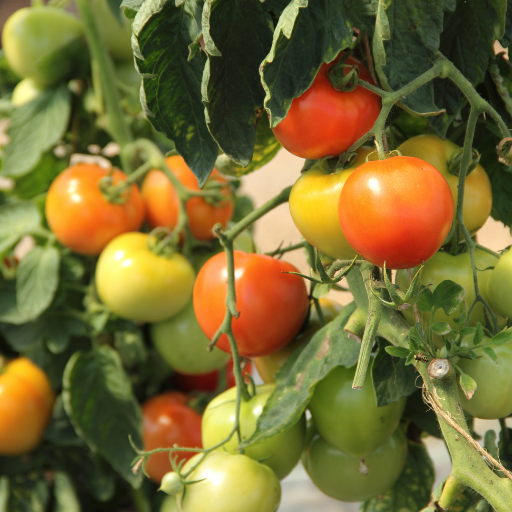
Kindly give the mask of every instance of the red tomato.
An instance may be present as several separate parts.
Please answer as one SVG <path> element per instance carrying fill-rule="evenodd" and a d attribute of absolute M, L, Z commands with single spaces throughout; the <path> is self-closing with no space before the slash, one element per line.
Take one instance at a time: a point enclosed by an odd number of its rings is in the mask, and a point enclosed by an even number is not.
<path fill-rule="evenodd" d="M 160 226 L 174 228 L 177 222 L 179 209 L 179 201 L 178 196 L 172 184 L 162 171 L 152 170 L 146 176 L 142 185 L 141 191 L 144 203 L 147 221 L 152 228 Z M 186 202 L 186 209 L 189 225 L 192 235 L 199 240 L 206 240 L 213 239 L 212 228 L 216 223 L 221 223 L 224 228 L 233 215 L 234 203 L 228 186 L 223 188 L 223 193 L 226 197 L 226 201 L 217 206 L 212 205 L 200 197 L 193 197 Z M 171 156 L 166 159 L 167 165 L 180 182 L 188 188 L 194 190 L 199 190 L 196 178 L 181 156 Z M 227 181 L 215 168 L 209 179 L 214 179 L 226 185 Z"/>
<path fill-rule="evenodd" d="M 212 392 L 216 391 L 218 387 L 221 370 L 216 370 L 208 373 L 197 375 L 189 375 L 176 372 L 173 375 L 173 379 L 178 388 L 186 392 L 195 391 Z M 226 389 L 236 386 L 235 378 L 233 372 L 233 360 L 231 359 L 227 362 L 226 369 Z M 251 375 L 252 369 L 252 362 L 246 362 L 243 366 L 243 370 L 242 371 L 245 376 Z"/>
<path fill-rule="evenodd" d="M 302 325 L 307 314 L 309 301 L 304 281 L 300 276 L 284 273 L 298 271 L 295 267 L 287 262 L 263 255 L 234 251 L 236 303 L 240 318 L 233 318 L 232 327 L 240 355 L 251 357 L 268 355 L 279 350 L 292 340 Z M 224 320 L 226 308 L 225 302 L 227 294 L 227 256 L 222 252 L 209 259 L 200 271 L 196 279 L 193 295 L 194 308 L 198 322 L 208 338 L 212 338 Z M 222 335 L 217 344 L 220 349 L 229 352 L 230 346 L 226 335 Z"/>
<path fill-rule="evenodd" d="M 173 447 L 176 443 L 179 447 L 202 448 L 201 433 L 201 425 L 202 417 L 192 409 L 186 406 L 186 395 L 176 392 L 168 392 L 155 396 L 142 405 L 143 421 L 143 441 L 145 450 L 149 451 L 159 448 Z M 146 465 L 146 471 L 151 479 L 160 484 L 163 475 L 172 470 L 169 458 L 169 453 L 163 452 L 151 455 Z M 187 460 L 194 456 L 195 452 L 175 452 L 172 456 L 177 457 L 177 461 Z"/>
<path fill-rule="evenodd" d="M 302 158 L 314 159 L 341 154 L 372 128 L 381 110 L 381 102 L 379 97 L 361 86 L 350 92 L 342 92 L 335 90 L 328 78 L 329 69 L 341 58 L 341 53 L 333 62 L 322 64 L 310 88 L 300 96 L 294 99 L 286 117 L 273 130 L 274 134 L 285 149 Z M 361 62 L 350 56 L 345 63 L 359 67 L 359 78 L 374 85 L 370 74 Z"/>
<path fill-rule="evenodd" d="M 433 256 L 443 243 L 450 230 L 454 212 L 453 198 L 448 183 L 439 171 L 426 162 L 418 158 L 397 156 L 383 160 L 367 162 L 354 171 L 347 180 L 341 192 L 339 202 L 339 219 L 342 230 L 350 244 L 361 256 L 375 265 L 382 267 L 386 262 L 386 267 L 390 269 L 412 268 L 419 265 Z"/>
<path fill-rule="evenodd" d="M 46 216 L 50 227 L 59 241 L 65 246 L 78 253 L 88 255 L 98 255 L 107 244 L 117 236 L 126 232 L 137 231 L 141 225 L 144 217 L 144 208 L 138 187 L 134 184 L 129 188 L 127 201 L 123 204 L 110 203 L 103 196 L 99 186 L 99 180 L 108 175 L 109 171 L 95 164 L 79 164 L 65 170 L 54 180 L 49 189 L 46 200 Z M 126 179 L 126 174 L 116 169 L 112 175 L 114 185 Z"/>

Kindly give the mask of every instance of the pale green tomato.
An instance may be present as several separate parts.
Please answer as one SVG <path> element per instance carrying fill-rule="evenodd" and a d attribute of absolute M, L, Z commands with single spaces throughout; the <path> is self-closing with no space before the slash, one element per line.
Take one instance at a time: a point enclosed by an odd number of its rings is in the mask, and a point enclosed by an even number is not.
<path fill-rule="evenodd" d="M 233 455 L 223 452 L 211 452 L 189 476 L 188 481 L 199 481 L 186 487 L 186 493 L 177 496 L 177 500 L 181 504 L 182 512 L 277 512 L 281 497 L 281 486 L 273 471 L 266 466 L 255 461 L 245 455 Z M 184 467 L 185 473 L 197 463 L 203 455 L 198 454 L 188 461 Z"/>
<path fill-rule="evenodd" d="M 34 80 L 30 78 L 25 78 L 18 83 L 12 92 L 11 101 L 14 106 L 19 107 L 32 101 L 36 99 L 44 90 L 38 86 Z"/>
<path fill-rule="evenodd" d="M 280 480 L 289 474 L 298 462 L 304 447 L 306 432 L 306 422 L 304 414 L 296 424 L 264 441 L 245 448 L 245 454 L 255 460 L 260 461 L 272 469 Z M 234 425 L 236 394 L 236 388 L 231 388 L 212 400 L 205 410 L 202 421 L 202 442 L 205 449 L 215 446 L 227 438 Z M 240 416 L 242 438 L 247 439 L 254 433 L 258 419 L 262 412 L 265 404 L 274 389 L 274 385 L 256 386 L 256 394 L 248 401 L 243 401 L 241 405 Z M 238 453 L 237 448 L 239 444 L 238 438 L 235 434 L 228 442 L 218 449 L 234 454 Z"/>
<path fill-rule="evenodd" d="M 151 324 L 150 329 L 151 338 L 156 349 L 161 356 L 172 369 L 182 374 L 193 375 L 205 374 L 223 367 L 229 358 L 228 354 L 215 347 L 212 351 L 206 350 L 209 342 L 196 320 L 192 300 L 178 314 L 163 321 Z"/>
<path fill-rule="evenodd" d="M 489 303 L 497 312 L 505 317 L 512 318 L 512 249 L 502 254 L 494 269 L 491 274 L 487 284 L 487 292 Z"/>
<path fill-rule="evenodd" d="M 160 508 L 160 512 L 178 512 L 178 509 L 176 504 L 176 500 L 175 496 L 167 496 L 162 503 Z"/>

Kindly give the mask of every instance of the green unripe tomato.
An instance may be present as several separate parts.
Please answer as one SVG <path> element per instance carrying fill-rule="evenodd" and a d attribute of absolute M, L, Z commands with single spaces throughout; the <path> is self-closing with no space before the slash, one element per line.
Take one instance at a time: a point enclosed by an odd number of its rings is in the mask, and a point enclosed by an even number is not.
<path fill-rule="evenodd" d="M 202 331 L 196 319 L 192 301 L 191 301 L 176 315 L 163 321 L 151 324 L 150 333 L 154 347 L 169 366 L 174 370 L 180 373 L 190 375 L 197 375 L 211 372 L 224 366 L 229 358 L 228 354 L 215 347 L 211 352 L 207 350 L 209 340 Z"/>
<path fill-rule="evenodd" d="M 305 469 L 316 486 L 327 495 L 340 501 L 351 502 L 363 501 L 384 493 L 394 485 L 403 469 L 407 455 L 407 440 L 401 428 L 397 428 L 394 434 L 382 445 L 363 459 L 345 454 L 332 446 L 318 434 L 314 435 L 302 458 Z M 367 426 L 360 424 L 361 428 Z"/>
<path fill-rule="evenodd" d="M 83 35 L 82 23 L 77 18 L 60 8 L 47 6 L 43 7 L 21 8 L 9 17 L 4 26 L 2 34 L 2 45 L 9 64 L 14 71 L 23 78 L 31 78 L 41 87 L 50 86 L 64 79 L 69 72 L 71 66 L 62 66 L 61 72 L 57 73 L 53 69 L 51 75 L 39 65 L 42 60 L 57 50 L 70 44 Z"/>
<path fill-rule="evenodd" d="M 12 92 L 11 101 L 14 106 L 19 107 L 32 101 L 36 99 L 45 89 L 40 88 L 34 80 L 30 78 L 25 78 L 18 83 Z"/>
<path fill-rule="evenodd" d="M 476 352 L 479 358 L 475 360 L 462 359 L 457 363 L 461 370 L 473 378 L 477 384 L 477 388 L 471 400 L 467 400 L 461 388 L 459 391 L 459 398 L 462 408 L 473 416 L 482 419 L 498 419 L 508 416 L 512 413 L 512 344 L 493 347 L 498 359 L 497 364 L 484 353 L 483 349 L 477 347 Z M 488 343 L 491 339 L 484 337 L 481 343 Z"/>
<path fill-rule="evenodd" d="M 512 251 L 510 250 L 502 254 L 491 273 L 487 283 L 487 294 L 490 305 L 501 315 L 505 317 L 512 318 Z"/>
<path fill-rule="evenodd" d="M 159 512 L 178 512 L 178 509 L 176 504 L 176 500 L 175 496 L 167 496 L 162 503 Z"/>
<path fill-rule="evenodd" d="M 255 461 L 245 455 L 233 455 L 223 452 L 216 451 L 209 454 L 189 476 L 188 481 L 199 481 L 187 486 L 185 494 L 176 497 L 184 512 L 276 512 L 279 506 L 281 495 L 281 486 L 274 472 L 266 466 Z M 198 454 L 188 461 L 184 467 L 184 472 L 189 471 L 200 459 L 202 455 Z"/>
<path fill-rule="evenodd" d="M 184 488 L 183 482 L 177 473 L 173 471 L 166 473 L 163 477 L 161 481 L 160 490 L 172 496 L 174 496 L 183 492 Z"/>
<path fill-rule="evenodd" d="M 245 455 L 259 461 L 272 469 L 280 480 L 290 473 L 299 460 L 304 447 L 306 432 L 306 422 L 304 414 L 296 424 L 282 432 L 262 442 L 250 446 L 245 449 Z M 231 388 L 212 400 L 205 410 L 202 421 L 202 437 L 203 447 L 207 449 L 218 444 L 226 438 L 233 429 L 235 416 L 236 388 Z M 273 385 L 256 386 L 256 395 L 246 402 L 242 402 L 240 411 L 241 433 L 243 439 L 249 438 L 255 431 L 258 418 L 261 414 L 264 406 L 274 388 Z M 234 435 L 231 440 L 218 449 L 234 454 L 238 453 L 237 448 L 239 444 L 237 436 Z"/>
<path fill-rule="evenodd" d="M 371 364 L 364 384 L 361 390 L 352 389 L 352 385 L 356 367 L 346 368 L 339 366 L 332 371 L 316 385 L 309 407 L 318 432 L 334 447 L 349 455 L 357 457 L 363 457 L 374 451 L 390 437 L 399 424 L 406 402 L 405 398 L 382 407 L 377 407 L 376 396 L 373 385 L 371 370 Z"/>

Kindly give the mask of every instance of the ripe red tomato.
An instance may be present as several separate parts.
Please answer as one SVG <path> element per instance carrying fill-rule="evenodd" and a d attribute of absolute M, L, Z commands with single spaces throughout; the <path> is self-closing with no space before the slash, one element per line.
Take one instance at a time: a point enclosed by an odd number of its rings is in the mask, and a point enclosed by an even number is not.
<path fill-rule="evenodd" d="M 155 396 L 142 405 L 143 421 L 143 436 L 144 450 L 149 451 L 159 448 L 173 447 L 176 443 L 179 447 L 202 448 L 201 433 L 201 416 L 192 409 L 186 406 L 186 395 L 176 392 L 168 392 Z M 172 470 L 169 458 L 169 453 L 163 452 L 151 455 L 146 465 L 146 471 L 151 479 L 160 484 L 163 475 Z M 194 456 L 195 452 L 176 452 L 172 455 L 177 457 L 177 461 L 187 460 Z"/>
<path fill-rule="evenodd" d="M 131 231 L 137 231 L 141 225 L 144 218 L 144 208 L 138 187 L 134 184 L 129 188 L 127 201 L 123 204 L 110 203 L 103 196 L 99 186 L 99 180 L 108 175 L 109 171 L 96 164 L 78 164 L 63 171 L 52 183 L 47 194 L 45 209 L 49 226 L 59 241 L 65 246 L 78 253 L 88 255 L 98 255 L 109 242 L 120 234 Z M 126 179 L 126 174 L 116 169 L 112 175 L 114 185 Z"/>
<path fill-rule="evenodd" d="M 308 309 L 308 295 L 304 281 L 300 276 L 283 273 L 297 270 L 292 264 L 263 255 L 257 254 L 248 254 L 241 251 L 234 251 L 236 306 L 240 314 L 239 318 L 234 318 L 232 324 L 233 331 L 240 354 L 248 357 L 268 355 L 279 350 L 292 340 L 304 322 Z M 197 276 L 193 294 L 194 308 L 198 322 L 208 338 L 212 338 L 224 320 L 226 308 L 225 302 L 227 294 L 227 260 L 224 252 L 216 255 L 206 262 Z M 229 352 L 230 346 L 226 335 L 222 335 L 217 344 L 220 349 Z"/>
<path fill-rule="evenodd" d="M 179 200 L 176 192 L 172 184 L 162 171 L 152 170 L 146 176 L 142 185 L 141 191 L 148 223 L 153 228 L 160 226 L 175 227 L 178 218 Z M 215 224 L 221 223 L 224 228 L 232 217 L 234 210 L 234 204 L 228 185 L 222 189 L 227 200 L 216 206 L 210 204 L 200 197 L 193 197 L 186 202 L 186 209 L 189 225 L 192 235 L 199 240 L 206 240 L 213 239 L 212 228 Z M 166 159 L 167 165 L 180 182 L 188 188 L 194 190 L 199 190 L 196 178 L 181 156 L 171 156 Z M 214 169 L 209 180 L 215 179 L 223 184 L 227 184 L 227 180 L 216 170 Z"/>
<path fill-rule="evenodd" d="M 382 267 L 385 262 L 388 269 L 399 269 L 415 267 L 433 256 L 443 243 L 450 230 L 454 212 L 454 205 L 450 187 L 440 172 L 428 163 L 417 158 L 397 156 L 383 160 L 367 162 L 354 171 L 347 180 L 340 194 L 338 213 L 341 227 L 348 241 L 361 256 L 375 265 Z"/>
<path fill-rule="evenodd" d="M 214 392 L 218 388 L 221 370 L 216 370 L 208 373 L 197 375 L 190 375 L 177 372 L 173 373 L 173 380 L 177 387 L 183 391 L 189 392 L 194 391 Z M 233 360 L 230 358 L 226 365 L 226 389 L 236 386 L 235 378 L 233 372 Z M 252 363 L 248 360 L 243 366 L 242 371 L 243 375 L 247 376 L 251 375 L 252 369 Z"/>
<path fill-rule="evenodd" d="M 341 58 L 341 53 L 333 62 L 322 64 L 310 88 L 300 96 L 294 99 L 286 117 L 273 130 L 274 134 L 285 149 L 302 158 L 314 159 L 341 154 L 372 128 L 381 110 L 381 102 L 379 97 L 361 86 L 350 92 L 337 92 L 329 81 L 328 73 L 333 64 Z M 359 67 L 359 78 L 374 85 L 370 74 L 361 62 L 350 56 L 345 63 Z"/>

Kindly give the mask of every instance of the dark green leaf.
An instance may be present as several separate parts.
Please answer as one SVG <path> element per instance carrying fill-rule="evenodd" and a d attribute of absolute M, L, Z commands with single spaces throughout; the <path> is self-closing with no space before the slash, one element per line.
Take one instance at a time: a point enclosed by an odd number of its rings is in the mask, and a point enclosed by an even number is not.
<path fill-rule="evenodd" d="M 398 480 L 393 487 L 381 496 L 369 500 L 363 503 L 360 508 L 360 512 L 387 512 L 418 511 L 429 505 L 431 492 L 434 482 L 435 475 L 433 463 L 425 447 L 422 443 L 415 443 L 409 440 L 406 464 Z"/>
<path fill-rule="evenodd" d="M 0 331 L 12 348 L 18 352 L 24 351 L 43 341 L 43 335 L 42 328 L 43 320 L 38 319 L 34 322 L 25 322 L 20 325 L 4 324 L 0 324 Z"/>
<path fill-rule="evenodd" d="M 49 493 L 48 484 L 42 475 L 34 475 L 28 476 L 20 475 L 19 477 L 10 479 L 9 484 L 9 488 L 7 505 L 4 511 L 0 507 L 0 512 L 45 512 L 49 499 Z"/>
<path fill-rule="evenodd" d="M 413 347 L 417 351 L 422 351 L 426 348 L 426 343 L 423 335 L 421 331 L 421 324 L 417 324 L 413 326 L 409 332 L 409 339 Z"/>
<path fill-rule="evenodd" d="M 375 36 L 373 40 L 373 51 L 376 69 L 383 87 L 388 90 L 398 90 L 431 68 L 433 58 L 439 49 L 440 37 L 443 27 L 444 13 L 455 9 L 456 0 L 393 0 L 389 2 L 379 2 L 379 7 L 376 23 Z M 437 114 L 440 110 L 434 103 L 434 84 L 430 82 L 406 97 L 402 103 L 414 112 L 433 115 Z"/>
<path fill-rule="evenodd" d="M 446 315 L 453 315 L 457 310 L 464 299 L 465 293 L 463 288 L 458 284 L 449 280 L 444 280 L 435 289 L 433 293 L 434 299 L 434 306 L 437 308 L 442 308 Z"/>
<path fill-rule="evenodd" d="M 34 203 L 27 201 L 18 201 L 4 204 L 0 206 L 0 254 L 14 246 L 24 234 L 28 233 L 37 229 L 41 223 L 41 216 L 37 208 Z"/>
<path fill-rule="evenodd" d="M 355 310 L 355 304 L 352 303 L 344 307 L 336 319 L 326 325 L 311 338 L 302 351 L 292 354 L 296 357 L 290 357 L 276 375 L 276 388 L 266 403 L 262 414 L 258 420 L 257 428 L 253 435 L 243 444 L 247 445 L 261 441 L 278 433 L 297 422 L 303 413 L 313 393 L 316 383 L 326 376 L 336 366 L 350 367 L 356 364 L 358 357 L 360 346 L 358 342 L 349 338 L 343 329 L 350 316 Z"/>
<path fill-rule="evenodd" d="M 496 345 L 502 345 L 511 341 L 512 341 L 512 327 L 502 331 L 494 336 L 493 335 L 492 342 Z"/>
<path fill-rule="evenodd" d="M 409 354 L 410 350 L 406 349 L 406 348 L 390 346 L 385 346 L 385 351 L 390 355 L 394 357 L 402 358 L 406 358 Z"/>
<path fill-rule="evenodd" d="M 16 290 L 17 304 L 21 313 L 30 319 L 34 319 L 49 307 L 54 297 L 59 281 L 59 274 L 60 252 L 53 246 L 41 247 L 37 246 L 31 250 L 19 264 L 18 269 Z"/>
<path fill-rule="evenodd" d="M 256 128 L 259 118 L 262 114 L 264 94 L 260 81 L 259 66 L 269 51 L 272 44 L 272 21 L 263 4 L 252 0 L 206 0 L 203 18 L 203 33 L 206 51 L 209 56 L 203 77 L 202 89 L 207 123 L 210 132 L 226 155 L 239 165 L 248 166 L 252 158 L 256 139 Z"/>
<path fill-rule="evenodd" d="M 404 411 L 404 418 L 409 420 L 417 426 L 422 431 L 426 432 L 431 435 L 438 438 L 442 438 L 442 435 L 436 415 L 430 407 L 424 403 L 422 396 L 422 391 L 418 390 L 410 396 L 408 398 L 405 410 Z"/>
<path fill-rule="evenodd" d="M 115 332 L 114 339 L 114 346 L 119 353 L 124 364 L 128 368 L 130 368 L 145 361 L 148 356 L 142 332 L 134 326 L 134 328 L 130 330 L 119 330 Z"/>
<path fill-rule="evenodd" d="M 61 394 L 57 398 L 54 406 L 50 423 L 44 433 L 44 439 L 57 446 L 68 447 L 72 446 L 77 447 L 84 447 L 85 445 L 82 439 L 78 437 L 65 411 Z"/>
<path fill-rule="evenodd" d="M 417 304 L 420 311 L 427 312 L 431 311 L 434 306 L 434 297 L 432 292 L 429 288 L 425 288 L 420 294 L 418 298 Z"/>
<path fill-rule="evenodd" d="M 444 322 L 440 321 L 442 322 L 437 322 L 433 323 L 430 327 L 433 332 L 439 335 L 444 335 L 449 333 L 453 330 L 448 322 Z"/>
<path fill-rule="evenodd" d="M 273 11 L 275 14 L 280 15 L 282 12 L 290 2 L 290 0 L 265 0 L 264 4 L 269 11 Z"/>
<path fill-rule="evenodd" d="M 254 147 L 254 152 L 251 161 L 247 167 L 242 166 L 237 164 L 225 155 L 219 156 L 216 161 L 215 166 L 219 171 L 226 175 L 237 177 L 243 176 L 261 168 L 273 159 L 282 147 L 275 137 L 272 130 L 270 129 L 268 117 L 264 112 L 256 128 L 256 139 Z"/>
<path fill-rule="evenodd" d="M 11 117 L 8 132 L 10 143 L 3 149 L 3 162 L 1 175 L 15 177 L 23 176 L 36 166 L 44 153 L 55 146 L 64 134 L 69 123 L 71 102 L 70 92 L 66 84 L 44 92 L 33 101 L 17 109 Z"/>
<path fill-rule="evenodd" d="M 507 0 L 507 6 L 505 22 L 505 29 L 504 34 L 500 40 L 501 45 L 505 48 L 509 47 L 512 41 L 512 0 Z"/>
<path fill-rule="evenodd" d="M 309 88 L 322 64 L 333 60 L 340 51 L 348 47 L 352 40 L 352 23 L 344 16 L 343 0 L 292 0 L 283 12 L 276 27 L 271 51 L 262 63 L 261 74 L 263 86 L 265 90 L 265 107 L 269 113 L 271 127 L 275 127 L 286 115 L 294 98 L 300 96 Z"/>
<path fill-rule="evenodd" d="M 395 402 L 414 393 L 417 388 L 416 383 L 417 373 L 413 366 L 406 366 L 402 356 L 394 357 L 390 357 L 389 353 L 389 349 L 399 347 L 394 347 L 386 346 L 385 348 L 379 344 L 379 352 L 375 358 L 372 371 L 373 379 L 373 383 L 377 398 L 377 406 L 383 406 Z"/>
<path fill-rule="evenodd" d="M 80 502 L 71 479 L 65 472 L 57 471 L 54 475 L 54 493 L 55 503 L 53 512 L 81 512 Z"/>
<path fill-rule="evenodd" d="M 19 325 L 26 323 L 28 319 L 25 315 L 21 313 L 17 305 L 16 296 L 16 280 L 0 280 L 0 322 L 4 322 L 12 324 Z"/>
<path fill-rule="evenodd" d="M 91 450 L 98 453 L 108 461 L 116 471 L 135 487 L 141 486 L 141 475 L 134 475 L 131 470 L 131 463 L 135 455 L 129 441 L 131 435 L 136 446 L 142 446 L 142 414 L 138 403 L 133 395 L 129 379 L 124 371 L 118 354 L 107 345 L 87 352 L 76 352 L 68 362 L 63 381 L 63 398 L 66 411 L 77 432 L 86 442 Z"/>
<path fill-rule="evenodd" d="M 136 64 L 143 79 L 141 90 L 141 101 L 145 111 L 155 128 L 163 133 L 175 143 L 177 150 L 197 177 L 200 187 L 205 183 L 211 172 L 218 154 L 218 146 L 210 134 L 206 125 L 201 93 L 201 82 L 206 59 L 204 53 L 199 50 L 189 62 L 189 45 L 193 43 L 201 33 L 201 22 L 202 0 L 186 0 L 178 8 L 173 0 L 146 0 L 138 12 L 133 24 L 133 31 L 136 38 L 133 42 Z"/>

